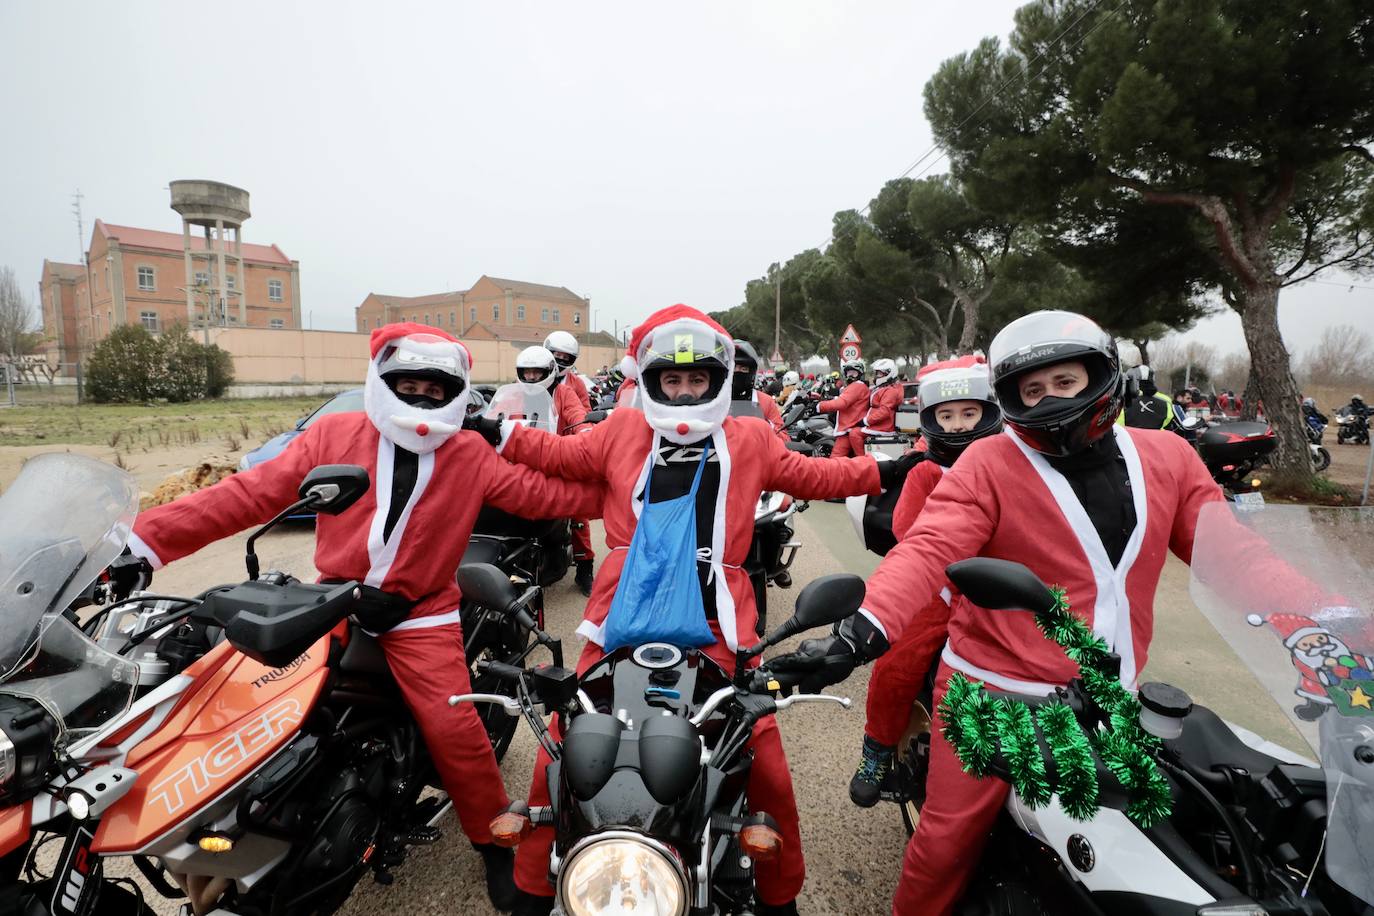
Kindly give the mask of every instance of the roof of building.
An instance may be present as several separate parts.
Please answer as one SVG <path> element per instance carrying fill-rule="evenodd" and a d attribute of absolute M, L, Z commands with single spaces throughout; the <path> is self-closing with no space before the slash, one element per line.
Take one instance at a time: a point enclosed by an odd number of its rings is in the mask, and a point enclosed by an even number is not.
<path fill-rule="evenodd" d="M 183 252 L 183 236 L 177 233 L 108 224 L 96 219 L 95 231 L 101 233 L 107 238 L 114 238 L 124 247 L 132 247 L 179 252 Z M 242 245 L 244 260 L 249 261 L 280 264 L 289 266 L 291 262 L 285 253 L 275 244 L 265 245 L 245 243 Z M 206 251 L 207 247 L 204 236 L 192 234 L 191 239 L 192 251 Z"/>
<path fill-rule="evenodd" d="M 44 273 L 52 272 L 61 280 L 79 280 L 85 278 L 85 267 L 81 264 L 72 264 L 54 261 L 45 259 Z"/>
<path fill-rule="evenodd" d="M 556 299 L 563 299 L 583 301 L 582 297 L 563 286 L 554 286 L 500 278 L 484 275 L 488 279 L 505 290 L 510 290 L 514 293 L 537 298 Z"/>
<path fill-rule="evenodd" d="M 408 308 L 441 305 L 456 305 L 461 304 L 463 293 L 457 291 L 419 296 L 402 296 L 374 293 L 369 293 L 387 308 L 398 307 Z"/>

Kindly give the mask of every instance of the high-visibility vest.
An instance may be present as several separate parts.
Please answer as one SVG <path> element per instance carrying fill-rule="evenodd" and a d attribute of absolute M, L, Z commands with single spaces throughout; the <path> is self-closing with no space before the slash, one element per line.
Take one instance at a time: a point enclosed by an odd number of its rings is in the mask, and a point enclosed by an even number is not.
<path fill-rule="evenodd" d="M 1160 392 L 1156 392 L 1152 397 L 1161 402 L 1163 409 L 1162 420 L 1156 427 L 1152 421 L 1150 428 L 1166 429 L 1174 418 L 1173 407 L 1173 402 L 1168 396 Z M 1127 415 L 1140 399 L 1129 403 L 1119 414 L 1117 418 L 1117 425 L 1127 426 Z M 1153 422 L 1153 415 L 1150 416 Z"/>

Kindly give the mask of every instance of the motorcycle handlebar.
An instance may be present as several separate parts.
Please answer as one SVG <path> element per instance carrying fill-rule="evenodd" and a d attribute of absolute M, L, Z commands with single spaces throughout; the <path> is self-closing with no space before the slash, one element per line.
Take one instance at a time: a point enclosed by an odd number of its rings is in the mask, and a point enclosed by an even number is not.
<path fill-rule="evenodd" d="M 525 672 L 524 668 L 492 660 L 487 660 L 478 663 L 478 669 L 490 673 L 503 680 L 518 682 Z"/>

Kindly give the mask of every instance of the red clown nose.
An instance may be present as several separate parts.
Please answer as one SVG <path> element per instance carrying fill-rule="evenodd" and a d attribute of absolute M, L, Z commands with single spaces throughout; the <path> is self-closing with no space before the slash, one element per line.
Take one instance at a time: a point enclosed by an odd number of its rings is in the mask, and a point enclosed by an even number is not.
<path fill-rule="evenodd" d="M 422 422 L 416 425 L 415 431 L 419 436 L 423 437 L 428 435 L 430 431 L 430 428 L 428 424 Z"/>
<path fill-rule="evenodd" d="M 677 432 L 681 435 L 685 435 L 689 432 L 690 428 L 686 422 L 678 424 L 677 428 Z"/>

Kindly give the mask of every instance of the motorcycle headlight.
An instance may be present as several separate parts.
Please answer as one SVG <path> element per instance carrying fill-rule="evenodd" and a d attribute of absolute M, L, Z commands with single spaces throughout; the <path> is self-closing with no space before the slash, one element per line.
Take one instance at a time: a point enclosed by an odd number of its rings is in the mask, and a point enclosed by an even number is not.
<path fill-rule="evenodd" d="M 682 916 L 688 911 L 688 883 L 686 870 L 678 856 L 668 847 L 636 834 L 618 833 L 614 835 L 601 834 L 584 841 L 572 850 L 559 876 L 559 897 L 567 916 L 620 916 L 626 914 L 653 916 Z"/>

